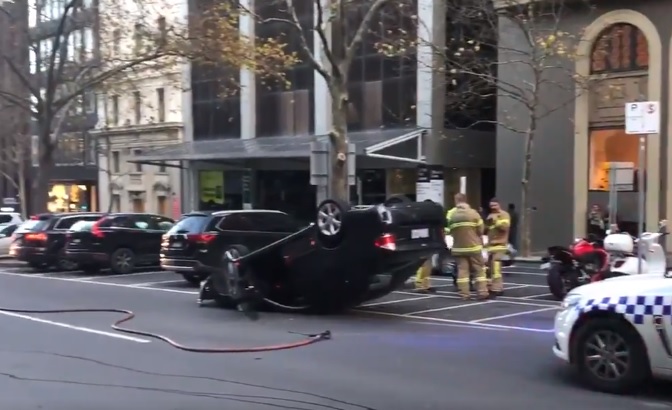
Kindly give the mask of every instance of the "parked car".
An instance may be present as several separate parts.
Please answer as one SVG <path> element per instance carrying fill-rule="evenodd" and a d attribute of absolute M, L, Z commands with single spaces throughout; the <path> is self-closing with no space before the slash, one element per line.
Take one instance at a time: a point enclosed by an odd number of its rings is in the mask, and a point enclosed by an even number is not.
<path fill-rule="evenodd" d="M 282 212 L 273 210 L 238 210 L 217 212 L 201 211 L 186 214 L 162 237 L 160 262 L 162 269 L 175 272 L 182 275 L 186 281 L 192 284 L 198 284 L 207 277 L 212 269 L 220 265 L 224 251 L 234 244 L 242 245 L 250 249 L 257 249 L 276 241 L 304 227 L 290 216 Z"/>
<path fill-rule="evenodd" d="M 23 218 L 20 213 L 12 212 L 0 212 L 0 226 L 13 225 L 19 225 L 24 222 Z"/>
<path fill-rule="evenodd" d="M 75 225 L 68 235 L 66 250 L 67 257 L 79 264 L 85 272 L 94 273 L 102 269 L 109 268 L 114 274 L 127 274 L 132 272 L 136 267 L 158 265 L 162 235 L 175 225 L 172 219 L 159 215 L 139 213 L 116 213 L 108 214 L 91 224 L 86 223 Z"/>
<path fill-rule="evenodd" d="M 64 247 L 68 230 L 77 222 L 83 220 L 94 221 L 101 218 L 102 213 L 45 213 L 33 217 L 19 226 L 14 233 L 9 254 L 18 260 L 26 262 L 34 269 L 41 270 L 53 267 L 62 270 L 76 270 L 79 266 L 66 256 Z"/>
<path fill-rule="evenodd" d="M 19 225 L 17 224 L 10 224 L 8 225 L 0 226 L 0 257 L 4 257 L 9 256 L 9 249 L 11 245 L 12 241 L 12 235 Z"/>

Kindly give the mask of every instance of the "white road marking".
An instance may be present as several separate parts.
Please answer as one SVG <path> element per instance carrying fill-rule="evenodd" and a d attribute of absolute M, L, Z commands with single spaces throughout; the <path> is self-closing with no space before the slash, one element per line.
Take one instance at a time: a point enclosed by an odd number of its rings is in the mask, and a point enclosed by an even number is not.
<path fill-rule="evenodd" d="M 536 298 L 543 297 L 554 296 L 550 293 L 544 293 L 546 294 L 534 295 L 526 296 L 519 298 L 522 299 L 529 300 L 533 300 Z"/>
<path fill-rule="evenodd" d="M 181 294 L 198 295 L 199 291 L 189 291 L 174 289 L 144 287 L 135 287 L 131 284 L 125 284 L 105 282 L 88 281 L 84 280 L 69 278 L 49 277 L 51 276 L 36 277 L 33 275 L 8 272 L 4 272 L 0 271 L 0 275 L 15 276 L 19 277 L 41 279 L 88 284 L 134 289 L 158 291 Z"/>
<path fill-rule="evenodd" d="M 471 323 L 479 323 L 483 322 L 509 318 L 518 316 L 531 314 L 543 312 L 547 311 L 556 310 L 556 307 L 551 307 L 549 308 L 544 308 L 532 310 L 530 311 L 520 312 L 504 315 L 490 317 L 474 320 L 468 321 Z"/>
<path fill-rule="evenodd" d="M 454 321 L 450 320 L 417 316 L 410 317 L 399 314 L 385 312 L 365 310 L 360 310 L 354 309 L 353 312 L 376 315 L 401 318 L 405 319 L 410 323 L 418 324 L 418 321 L 433 322 L 428 324 L 450 326 L 465 328 L 492 331 L 506 331 L 509 329 L 494 328 L 492 327 L 474 323 Z"/>
<path fill-rule="evenodd" d="M 117 274 L 119 275 L 114 274 L 93 276 L 87 277 L 69 276 L 65 278 L 72 279 L 76 279 L 84 281 L 89 281 L 99 279 L 103 279 L 108 280 L 116 278 L 130 277 L 150 275 L 155 275 L 160 274 L 165 272 L 163 271 L 153 271 L 149 272 L 141 272 L 125 274 Z M 62 274 L 64 272 L 56 272 L 52 275 Z"/>
<path fill-rule="evenodd" d="M 68 329 L 88 333 L 124 340 L 140 343 L 150 343 L 150 340 L 143 339 L 110 332 L 102 331 L 85 327 L 71 325 L 66 323 L 53 321 L 22 314 L 4 311 L 0 310 L 0 315 L 23 319 L 31 321 L 50 325 Z"/>
<path fill-rule="evenodd" d="M 403 314 L 403 316 L 411 316 L 425 313 L 438 312 L 442 311 L 455 309 L 459 308 L 470 307 L 494 303 L 493 301 L 483 301 L 485 302 L 466 303 L 459 305 L 452 306 L 440 308 L 429 309 Z"/>
<path fill-rule="evenodd" d="M 399 303 L 425 299 L 436 298 L 436 296 L 432 295 L 428 296 L 423 296 L 419 297 L 402 299 L 398 300 L 387 301 L 371 303 L 370 303 L 358 306 L 360 307 L 367 307 L 383 305 Z"/>
<path fill-rule="evenodd" d="M 184 283 L 184 280 L 164 280 L 166 281 L 161 281 L 149 282 L 134 284 L 130 285 L 133 287 L 149 287 L 163 284 Z"/>

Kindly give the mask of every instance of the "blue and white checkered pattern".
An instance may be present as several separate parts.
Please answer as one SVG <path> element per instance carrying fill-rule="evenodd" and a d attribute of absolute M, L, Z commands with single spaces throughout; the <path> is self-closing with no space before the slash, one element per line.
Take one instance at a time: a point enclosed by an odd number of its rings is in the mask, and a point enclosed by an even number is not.
<path fill-rule="evenodd" d="M 672 295 L 668 296 L 629 296 L 609 297 L 590 299 L 577 305 L 576 309 L 584 313 L 592 311 L 607 311 L 622 314 L 629 320 L 636 324 L 644 324 L 645 318 L 656 316 L 666 316 L 672 323 Z"/>

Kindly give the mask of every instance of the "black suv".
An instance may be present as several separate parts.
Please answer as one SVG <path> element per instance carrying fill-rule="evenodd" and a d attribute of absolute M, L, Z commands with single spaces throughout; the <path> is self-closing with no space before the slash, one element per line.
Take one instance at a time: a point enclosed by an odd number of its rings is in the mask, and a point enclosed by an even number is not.
<path fill-rule="evenodd" d="M 238 211 L 196 212 L 186 214 L 162 237 L 160 262 L 162 269 L 179 273 L 190 283 L 198 284 L 209 275 L 212 269 L 220 265 L 224 250 L 233 245 L 242 245 L 251 250 L 255 250 L 278 240 L 302 228 L 292 217 L 280 211 L 266 210 L 236 210 Z"/>
<path fill-rule="evenodd" d="M 147 266 L 158 265 L 162 235 L 175 225 L 173 220 L 163 216 L 151 214 L 115 213 L 105 215 L 94 223 L 81 223 L 73 227 L 68 236 L 66 248 L 66 256 L 79 264 L 85 272 L 94 273 L 104 268 L 109 268 L 114 274 L 127 274 L 133 271 L 136 266 Z"/>
<path fill-rule="evenodd" d="M 104 215 L 100 213 L 47 213 L 34 216 L 29 220 L 24 222 L 13 234 L 13 241 L 10 247 L 10 255 L 20 261 L 27 262 L 29 266 L 37 270 L 43 270 L 51 267 L 55 267 L 60 270 L 76 270 L 79 266 L 66 256 L 64 247 L 68 230 L 76 223 L 80 221 L 96 221 Z"/>

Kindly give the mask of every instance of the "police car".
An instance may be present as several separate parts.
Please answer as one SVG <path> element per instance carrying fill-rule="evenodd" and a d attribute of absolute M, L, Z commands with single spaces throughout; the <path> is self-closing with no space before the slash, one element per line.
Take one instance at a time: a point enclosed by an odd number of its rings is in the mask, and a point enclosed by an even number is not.
<path fill-rule="evenodd" d="M 664 275 L 638 275 L 618 277 L 585 285 L 572 290 L 565 298 L 555 320 L 555 344 L 552 350 L 556 356 L 575 367 L 582 381 L 591 388 L 612 393 L 620 393 L 635 390 L 651 378 L 672 380 L 672 277 L 669 273 Z"/>

